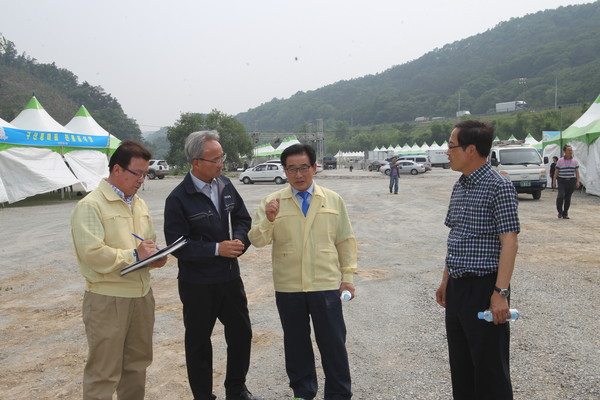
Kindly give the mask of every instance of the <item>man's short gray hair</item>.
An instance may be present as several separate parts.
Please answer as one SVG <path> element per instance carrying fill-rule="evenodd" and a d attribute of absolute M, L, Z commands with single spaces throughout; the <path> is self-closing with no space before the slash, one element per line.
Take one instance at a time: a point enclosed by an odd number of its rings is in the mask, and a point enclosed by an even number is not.
<path fill-rule="evenodd" d="M 195 159 L 201 158 L 204 150 L 204 145 L 206 141 L 212 140 L 219 141 L 220 137 L 218 131 L 214 130 L 208 131 L 198 131 L 190 133 L 186 139 L 184 149 L 185 154 L 188 161 L 191 162 Z"/>

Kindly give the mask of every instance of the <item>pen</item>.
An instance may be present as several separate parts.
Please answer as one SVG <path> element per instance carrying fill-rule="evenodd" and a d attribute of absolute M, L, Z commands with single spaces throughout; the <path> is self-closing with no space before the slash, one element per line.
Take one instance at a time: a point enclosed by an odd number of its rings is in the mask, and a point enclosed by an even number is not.
<path fill-rule="evenodd" d="M 134 233 L 132 233 L 133 236 L 141 241 L 142 241 L 146 240 L 144 239 L 143 238 L 139 236 Z M 157 250 L 161 250 L 157 247 L 156 248 Z"/>

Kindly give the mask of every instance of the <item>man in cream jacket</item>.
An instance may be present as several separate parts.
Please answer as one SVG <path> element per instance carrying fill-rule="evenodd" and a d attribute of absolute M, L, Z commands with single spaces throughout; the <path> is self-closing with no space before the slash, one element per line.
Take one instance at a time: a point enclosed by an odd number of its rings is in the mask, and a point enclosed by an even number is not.
<path fill-rule="evenodd" d="M 99 183 L 98 187 L 78 203 L 71 216 L 72 236 L 80 270 L 86 282 L 82 311 L 89 350 L 83 378 L 83 399 L 112 399 L 116 390 L 118 399 L 139 400 L 144 399 L 146 371 L 152 360 L 152 339 L 155 305 L 151 287 L 149 268 L 141 268 L 121 277 L 120 271 L 133 262 L 147 258 L 156 252 L 156 236 L 148 208 L 145 202 L 135 194 L 143 183 L 147 173 L 151 153 L 139 143 L 127 140 L 122 142 L 109 161 L 109 178 Z M 151 263 L 149 267 L 163 267 L 168 259 L 163 257 Z M 141 242 L 133 234 L 146 239 Z"/>
<path fill-rule="evenodd" d="M 341 291 L 348 290 L 354 296 L 353 276 L 357 266 L 357 251 L 356 242 L 344 201 L 337 193 L 315 184 L 312 179 L 316 171 L 316 153 L 309 145 L 297 144 L 286 148 L 280 157 L 291 185 L 266 197 L 261 202 L 249 234 L 250 241 L 256 248 L 272 244 L 272 264 L 276 301 L 283 329 L 286 370 L 296 400 L 314 399 L 318 389 L 315 362 L 310 335 L 312 321 L 325 375 L 324 400 L 348 399 L 352 397 L 348 357 L 345 345 L 346 331 L 340 297 Z"/>

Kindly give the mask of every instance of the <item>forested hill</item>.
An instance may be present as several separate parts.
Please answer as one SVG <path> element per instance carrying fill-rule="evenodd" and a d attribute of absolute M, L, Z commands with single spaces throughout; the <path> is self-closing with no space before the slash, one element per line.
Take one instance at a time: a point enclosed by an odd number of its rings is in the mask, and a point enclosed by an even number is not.
<path fill-rule="evenodd" d="M 44 108 L 55 120 L 64 125 L 71 120 L 81 105 L 85 106 L 99 124 L 121 140 L 128 139 L 140 140 L 141 132 L 135 120 L 127 117 L 118 101 L 98 86 L 93 86 L 86 82 L 78 83 L 78 77 L 68 70 L 58 67 L 54 64 L 40 64 L 35 59 L 23 54 L 18 54 L 15 44 L 0 34 L 0 118 L 10 122 L 21 112 L 30 99 L 33 91 Z"/>
<path fill-rule="evenodd" d="M 353 126 L 360 126 L 410 121 L 420 116 L 454 116 L 458 106 L 459 92 L 461 109 L 470 111 L 474 114 L 482 114 L 492 111 L 496 103 L 524 99 L 532 107 L 550 107 L 555 105 L 555 85 L 557 81 L 559 104 L 591 102 L 600 92 L 600 1 L 589 4 L 569 6 L 539 12 L 504 22 L 485 32 L 434 50 L 413 61 L 389 69 L 381 73 L 347 81 L 341 81 L 313 91 L 299 92 L 288 99 L 276 99 L 236 116 L 248 129 L 294 131 L 305 123 L 321 118 L 327 121 L 344 121 Z M 389 42 L 401 42 L 400 38 L 391 37 Z M 465 20 L 452 23 L 469 23 Z"/>

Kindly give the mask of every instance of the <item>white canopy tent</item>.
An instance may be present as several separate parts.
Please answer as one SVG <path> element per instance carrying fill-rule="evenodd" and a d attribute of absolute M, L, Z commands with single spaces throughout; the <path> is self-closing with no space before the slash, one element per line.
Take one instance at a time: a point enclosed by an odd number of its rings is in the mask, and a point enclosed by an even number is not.
<path fill-rule="evenodd" d="M 65 159 L 73 172 L 80 180 L 85 191 L 91 191 L 97 187 L 101 179 L 108 177 L 108 160 L 107 155 L 97 150 L 83 149 L 70 151 L 64 155 Z M 110 138 L 110 134 L 95 121 L 83 104 L 76 114 L 65 127 L 77 133 L 105 138 Z"/>
<path fill-rule="evenodd" d="M 107 154 L 110 144 L 110 135 L 95 122 L 90 122 L 91 117 L 83 107 L 87 116 L 77 113 L 72 126 L 82 130 L 87 123 L 78 117 L 88 118 L 86 132 L 74 132 L 55 121 L 43 108 L 34 95 L 24 109 L 10 124 L 3 120 L 0 123 L 0 202 L 13 203 L 28 197 L 79 184 L 88 191 L 96 187 L 101 179 L 108 174 Z M 65 160 L 69 163 L 68 167 Z"/>
<path fill-rule="evenodd" d="M 583 115 L 561 134 L 543 142 L 543 155 L 549 159 L 553 156 L 560 157 L 561 151 L 561 147 L 567 144 L 572 146 L 575 158 L 580 162 L 580 178 L 581 182 L 586 188 L 587 193 L 595 195 L 600 195 L 600 140 L 597 139 L 600 137 L 600 94 L 594 102 Z"/>
<path fill-rule="evenodd" d="M 284 139 L 275 150 L 275 152 L 274 152 L 276 156 L 280 156 L 285 149 L 295 144 L 300 144 L 300 141 L 297 140 L 296 136 L 292 136 Z"/>

